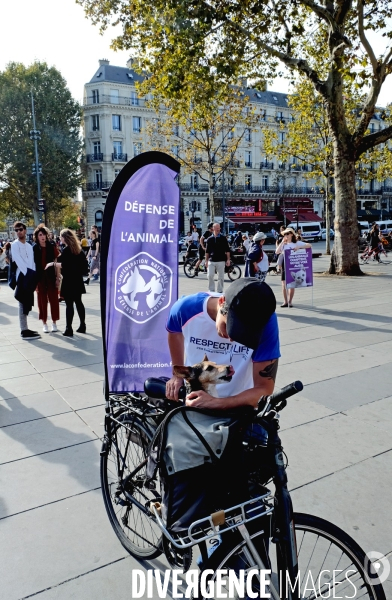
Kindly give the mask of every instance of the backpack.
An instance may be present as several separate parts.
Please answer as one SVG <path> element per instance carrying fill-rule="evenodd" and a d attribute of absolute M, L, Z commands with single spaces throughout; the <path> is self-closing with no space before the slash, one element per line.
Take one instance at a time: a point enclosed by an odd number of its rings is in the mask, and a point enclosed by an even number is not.
<path fill-rule="evenodd" d="M 161 484 L 161 514 L 167 528 L 174 533 L 185 532 L 193 522 L 206 517 L 216 511 L 234 506 L 250 498 L 246 472 L 243 467 L 243 437 L 253 411 L 246 408 L 235 411 L 215 411 L 182 406 L 171 411 L 160 424 L 150 445 L 146 476 L 146 487 L 155 478 L 158 470 Z"/>

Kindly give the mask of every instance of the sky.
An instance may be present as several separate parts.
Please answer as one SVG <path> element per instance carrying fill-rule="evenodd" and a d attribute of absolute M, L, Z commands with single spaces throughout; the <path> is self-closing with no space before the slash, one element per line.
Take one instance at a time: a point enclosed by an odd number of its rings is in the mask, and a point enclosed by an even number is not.
<path fill-rule="evenodd" d="M 83 8 L 73 0 L 2 0 L 0 10 L 0 20 L 2 27 L 0 38 L 0 70 L 3 70 L 10 61 L 22 62 L 27 66 L 36 60 L 45 61 L 51 66 L 55 66 L 63 75 L 74 98 L 80 102 L 83 98 L 83 85 L 91 79 L 98 67 L 98 60 L 104 58 L 118 66 L 125 66 L 129 55 L 127 51 L 115 52 L 110 49 L 110 43 L 115 33 L 112 28 L 102 36 L 99 32 L 99 28 L 85 18 Z M 392 74 L 383 87 L 378 104 L 383 106 L 392 101 Z M 270 91 L 288 92 L 288 82 L 284 79 L 279 79 L 269 86 Z M 376 35 L 373 40 L 377 52 L 381 53 L 383 49 L 382 39 Z"/>

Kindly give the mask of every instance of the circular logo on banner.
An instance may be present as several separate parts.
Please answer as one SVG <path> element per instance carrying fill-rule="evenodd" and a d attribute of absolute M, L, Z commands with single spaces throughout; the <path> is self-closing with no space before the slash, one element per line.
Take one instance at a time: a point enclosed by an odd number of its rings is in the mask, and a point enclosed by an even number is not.
<path fill-rule="evenodd" d="M 121 264 L 116 270 L 115 283 L 116 287 L 114 300 L 115 308 L 136 323 L 144 323 L 153 318 L 170 304 L 172 287 L 173 273 L 169 267 L 145 252 L 141 252 Z"/>

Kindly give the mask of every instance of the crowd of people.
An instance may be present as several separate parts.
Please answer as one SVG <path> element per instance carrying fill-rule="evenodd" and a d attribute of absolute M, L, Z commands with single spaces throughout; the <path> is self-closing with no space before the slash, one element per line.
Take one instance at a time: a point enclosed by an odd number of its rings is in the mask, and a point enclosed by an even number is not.
<path fill-rule="evenodd" d="M 99 277 L 100 251 L 100 238 L 97 226 L 92 226 L 88 239 L 84 238 L 80 241 L 73 230 L 66 228 L 61 231 L 57 239 L 44 224 L 40 224 L 33 233 L 33 244 L 27 240 L 27 227 L 22 221 L 16 221 L 14 225 L 15 240 L 0 243 L 0 269 L 8 267 L 10 287 L 15 290 L 15 297 L 18 302 L 19 318 L 22 339 L 31 340 L 41 338 L 40 334 L 28 327 L 27 317 L 34 305 L 34 293 L 37 293 L 38 317 L 42 322 L 43 333 L 49 333 L 48 317 L 50 308 L 51 332 L 58 332 L 58 322 L 60 318 L 60 302 L 64 301 L 66 308 L 66 324 L 63 336 L 73 337 L 74 306 L 76 308 L 80 322 L 76 332 L 86 333 L 85 309 L 82 298 L 91 277 L 97 281 Z"/>
<path fill-rule="evenodd" d="M 289 248 L 295 251 L 301 248 L 311 248 L 311 244 L 302 241 L 301 229 L 295 230 L 290 227 L 281 226 L 279 232 L 272 230 L 275 240 L 275 250 L 272 257 L 267 254 L 263 248 L 268 235 L 261 231 L 249 235 L 240 231 L 235 234 L 223 235 L 220 229 L 220 224 L 210 222 L 206 230 L 200 237 L 195 224 L 185 238 L 187 249 L 185 260 L 191 256 L 192 251 L 198 251 L 198 259 L 195 266 L 195 275 L 199 276 L 199 270 L 203 260 L 205 260 L 205 266 L 208 276 L 208 288 L 209 292 L 223 293 L 225 268 L 229 266 L 232 252 L 243 253 L 245 264 L 245 277 L 255 278 L 264 283 L 268 273 L 271 262 L 277 262 L 276 270 L 281 273 L 283 301 L 281 307 L 293 308 L 293 300 L 295 289 L 287 289 L 285 279 L 284 250 Z M 217 285 L 215 290 L 215 275 L 217 275 Z"/>

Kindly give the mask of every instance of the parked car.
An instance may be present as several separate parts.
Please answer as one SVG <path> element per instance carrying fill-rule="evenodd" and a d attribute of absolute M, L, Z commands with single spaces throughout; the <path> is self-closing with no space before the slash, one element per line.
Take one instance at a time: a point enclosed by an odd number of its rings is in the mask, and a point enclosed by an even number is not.
<path fill-rule="evenodd" d="M 324 228 L 325 229 L 321 229 L 321 238 L 322 240 L 326 240 L 326 229 Z M 330 232 L 330 239 L 334 239 L 334 231 L 331 227 Z"/>

